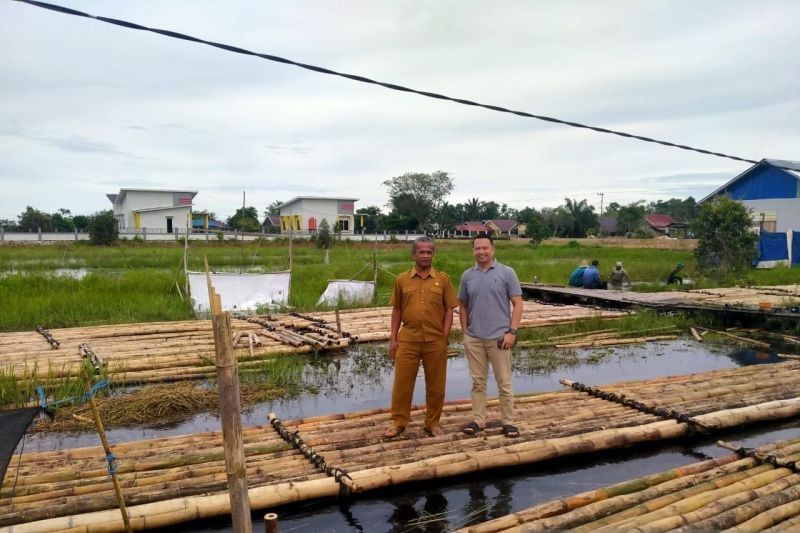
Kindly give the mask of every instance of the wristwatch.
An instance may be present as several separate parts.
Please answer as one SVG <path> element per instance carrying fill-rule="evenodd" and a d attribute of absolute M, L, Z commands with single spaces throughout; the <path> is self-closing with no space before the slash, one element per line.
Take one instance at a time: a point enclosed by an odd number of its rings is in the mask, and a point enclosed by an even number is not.
<path fill-rule="evenodd" d="M 517 334 L 517 329 L 513 328 L 509 328 L 506 332 L 507 333 L 511 333 L 511 334 L 516 336 Z"/>

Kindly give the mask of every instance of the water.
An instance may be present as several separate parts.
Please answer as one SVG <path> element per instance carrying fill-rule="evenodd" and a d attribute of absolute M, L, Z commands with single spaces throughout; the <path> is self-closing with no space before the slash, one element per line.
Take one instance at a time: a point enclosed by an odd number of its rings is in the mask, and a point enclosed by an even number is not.
<path fill-rule="evenodd" d="M 718 437 L 751 447 L 799 434 L 800 421 L 755 426 L 707 438 L 639 446 L 633 449 L 575 457 L 517 468 L 483 472 L 453 479 L 433 480 L 360 495 L 348 502 L 325 501 L 301 503 L 271 511 L 280 514 L 280 531 L 445 531 L 505 515 L 557 497 L 572 494 L 730 453 L 714 445 Z M 731 350 L 728 345 L 707 345 L 689 339 L 610 349 L 577 351 L 574 366 L 553 371 L 536 370 L 537 353 L 525 352 L 515 355 L 514 389 L 517 394 L 561 390 L 560 377 L 595 385 L 781 361 L 777 356 L 749 350 Z M 382 349 L 359 345 L 348 357 L 322 359 L 307 369 L 307 377 L 321 387 L 320 394 L 259 405 L 243 413 L 243 425 L 264 424 L 270 411 L 285 419 L 387 407 L 391 391 L 392 369 Z M 219 429 L 219 419 L 210 415 L 201 415 L 169 428 L 114 429 L 107 432 L 110 443 Z M 29 435 L 24 448 L 29 451 L 98 444 L 96 435 Z M 447 399 L 469 398 L 471 384 L 464 356 L 456 356 L 448 361 Z M 229 516 L 170 528 L 174 531 L 232 532 Z M 424 403 L 423 378 L 419 376 L 413 402 Z M 254 531 L 263 531 L 263 510 L 253 513 Z M 488 394 L 497 394 L 492 377 Z"/>

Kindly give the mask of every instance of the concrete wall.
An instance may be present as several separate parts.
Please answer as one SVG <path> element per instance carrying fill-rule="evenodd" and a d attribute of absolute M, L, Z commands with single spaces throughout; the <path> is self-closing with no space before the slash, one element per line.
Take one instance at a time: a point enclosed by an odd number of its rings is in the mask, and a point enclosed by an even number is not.
<path fill-rule="evenodd" d="M 800 198 L 792 198 L 788 199 L 743 200 L 742 203 L 755 212 L 777 212 L 776 229 L 777 232 L 785 232 L 791 229 L 800 231 Z"/>
<path fill-rule="evenodd" d="M 188 220 L 190 224 L 191 210 L 189 206 L 178 206 L 154 211 L 144 211 L 140 213 L 140 219 L 141 227 L 149 230 L 158 231 L 166 231 L 167 227 L 167 218 L 172 217 L 174 230 L 180 229 L 185 230 Z M 133 224 L 130 228 L 134 228 Z"/>

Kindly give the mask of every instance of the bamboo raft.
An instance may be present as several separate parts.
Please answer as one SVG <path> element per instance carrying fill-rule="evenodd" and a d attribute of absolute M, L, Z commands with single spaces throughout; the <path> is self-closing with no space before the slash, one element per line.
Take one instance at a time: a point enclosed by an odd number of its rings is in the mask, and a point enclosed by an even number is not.
<path fill-rule="evenodd" d="M 213 336 L 210 320 L 194 320 L 190 321 L 113 325 L 0 334 L 0 367 L 20 380 L 33 376 L 41 381 L 49 377 L 79 376 L 87 351 L 80 346 L 89 346 L 96 369 L 103 366 L 114 383 L 142 383 L 204 378 L 215 373 Z M 231 320 L 236 357 L 242 368 L 278 354 L 298 354 L 343 349 L 354 343 L 389 340 L 391 307 L 339 311 L 339 326 L 335 312 L 273 315 Z M 623 313 L 575 306 L 557 306 L 525 301 L 521 327 L 528 328 L 568 323 L 590 317 L 617 318 Z M 454 327 L 459 328 L 459 320 L 454 320 Z"/>
<path fill-rule="evenodd" d="M 533 532 L 546 531 L 606 532 L 625 531 L 649 532 L 682 531 L 731 531 L 739 532 L 768 531 L 772 532 L 800 530 L 800 438 L 775 442 L 750 451 L 721 441 L 717 444 L 736 453 L 696 463 L 606 487 L 551 501 L 502 517 L 460 530 L 461 533 Z"/>
<path fill-rule="evenodd" d="M 590 302 L 601 305 L 623 308 L 637 306 L 661 309 L 688 310 L 702 310 L 762 315 L 767 314 L 800 320 L 800 314 L 796 311 L 800 303 L 800 284 L 790 285 L 745 288 L 741 287 L 647 293 L 616 290 L 596 290 L 580 288 L 523 283 L 522 287 L 524 295 L 546 301 L 563 300 L 567 301 Z"/>
<path fill-rule="evenodd" d="M 281 422 L 284 433 L 301 439 L 332 471 L 348 473 L 345 477 L 329 475 L 315 468 L 302 451 L 285 442 L 270 424 L 245 428 L 243 434 L 251 509 L 265 509 L 297 501 L 333 497 L 343 491 L 355 494 L 389 486 L 525 464 L 680 437 L 699 431 L 709 432 L 750 423 L 800 416 L 800 361 L 780 363 L 614 384 L 592 394 L 573 389 L 518 397 L 516 408 L 520 438 L 506 439 L 496 421 L 477 437 L 465 436 L 458 430 L 471 419 L 469 401 L 448 402 L 441 421 L 445 436 L 423 439 L 421 408 L 414 408 L 411 423 L 401 438 L 387 441 L 381 435 L 389 421 L 387 410 L 381 409 Z M 114 444 L 118 473 L 132 525 L 137 531 L 230 513 L 220 431 Z M 121 531 L 122 524 L 101 448 L 94 447 L 24 454 L 13 457 L 0 492 L 0 527 L 3 532 L 60 531 L 78 532 Z M 496 400 L 489 405 L 489 420 L 497 420 L 499 408 Z M 626 403 L 600 397 L 608 392 L 625 396 Z"/>

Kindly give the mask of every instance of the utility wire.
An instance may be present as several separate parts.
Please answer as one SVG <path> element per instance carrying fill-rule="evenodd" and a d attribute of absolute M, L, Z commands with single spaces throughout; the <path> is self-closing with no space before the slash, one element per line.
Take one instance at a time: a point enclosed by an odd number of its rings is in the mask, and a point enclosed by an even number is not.
<path fill-rule="evenodd" d="M 479 107 L 503 113 L 507 113 L 523 117 L 590 130 L 662 145 L 733 160 L 757 164 L 757 161 L 736 156 L 642 136 L 621 131 L 598 127 L 542 115 L 538 115 L 494 105 L 485 104 L 465 99 L 450 97 L 442 94 L 414 89 L 400 85 L 378 81 L 363 76 L 335 71 L 327 68 L 299 62 L 273 55 L 258 53 L 231 45 L 206 40 L 173 31 L 148 27 L 118 19 L 93 15 L 62 6 L 34 0 L 14 0 L 27 4 L 65 14 L 89 18 L 131 29 L 147 31 L 178 39 L 204 44 L 231 52 L 258 57 L 267 60 L 299 67 L 319 73 L 341 77 L 359 82 L 381 86 L 388 89 L 415 94 L 436 99 L 449 101 L 469 106 Z"/>

